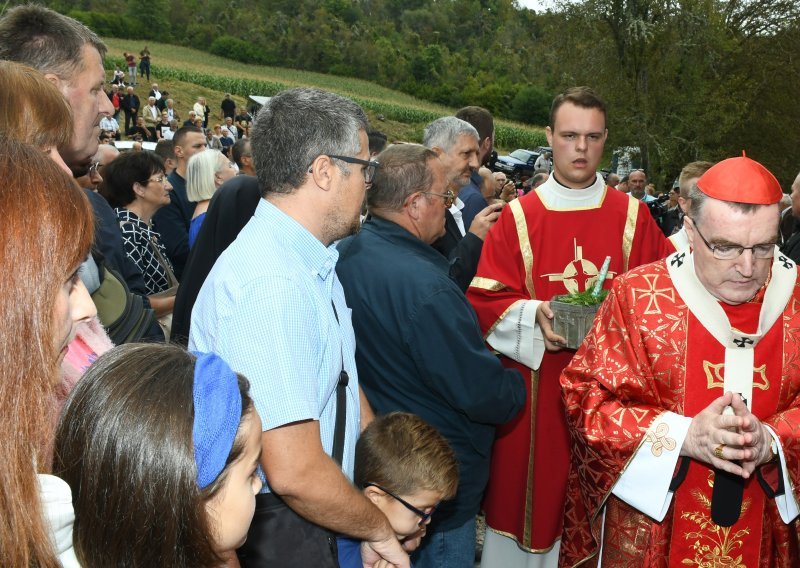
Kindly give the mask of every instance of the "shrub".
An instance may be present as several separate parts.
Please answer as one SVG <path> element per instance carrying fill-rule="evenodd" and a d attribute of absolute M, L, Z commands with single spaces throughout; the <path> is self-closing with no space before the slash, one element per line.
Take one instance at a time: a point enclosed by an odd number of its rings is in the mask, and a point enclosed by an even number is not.
<path fill-rule="evenodd" d="M 531 124 L 540 125 L 546 125 L 549 120 L 549 113 L 553 96 L 534 86 L 529 85 L 522 88 L 518 91 L 511 104 L 510 116 L 515 120 Z"/>
<path fill-rule="evenodd" d="M 252 64 L 266 63 L 262 58 L 258 49 L 250 43 L 235 37 L 224 35 L 215 39 L 211 44 L 209 49 L 210 53 L 245 63 Z"/>

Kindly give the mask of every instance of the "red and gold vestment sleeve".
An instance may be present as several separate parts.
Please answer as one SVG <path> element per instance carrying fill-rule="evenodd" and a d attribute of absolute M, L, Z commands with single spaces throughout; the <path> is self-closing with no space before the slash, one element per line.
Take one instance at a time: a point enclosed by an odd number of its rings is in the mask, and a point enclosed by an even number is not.
<path fill-rule="evenodd" d="M 792 487 L 785 487 L 786 493 L 793 492 L 795 499 L 800 503 L 800 297 L 800 285 L 796 285 L 794 296 L 789 302 L 783 321 L 784 328 L 783 347 L 784 353 L 780 396 L 778 407 L 783 409 L 762 421 L 773 429 L 780 441 Z"/>
<path fill-rule="evenodd" d="M 599 514 L 612 488 L 641 443 L 652 421 L 664 411 L 656 391 L 645 339 L 640 333 L 643 324 L 635 308 L 636 296 L 633 283 L 640 276 L 626 275 L 614 280 L 610 294 L 600 309 L 589 336 L 562 374 L 561 381 L 571 442 L 571 464 L 568 484 L 564 536 L 561 553 L 565 565 L 571 566 L 595 552 L 599 544 L 601 518 Z"/>

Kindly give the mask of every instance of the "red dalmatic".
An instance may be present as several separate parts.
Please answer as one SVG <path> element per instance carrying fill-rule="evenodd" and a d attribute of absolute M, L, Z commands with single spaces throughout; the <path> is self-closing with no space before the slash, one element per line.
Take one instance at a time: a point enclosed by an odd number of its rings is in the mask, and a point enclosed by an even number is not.
<path fill-rule="evenodd" d="M 578 209 L 549 209 L 536 191 L 510 203 L 486 238 L 476 276 L 467 292 L 486 338 L 518 303 L 530 300 L 549 300 L 556 295 L 587 290 L 593 285 L 606 256 L 612 257 L 607 282 L 629 269 L 664 257 L 673 250 L 653 220 L 646 206 L 625 194 L 607 188 L 598 206 Z M 513 421 L 498 428 L 492 457 L 490 477 L 484 500 L 487 523 L 492 529 L 515 539 L 521 547 L 533 552 L 549 550 L 561 534 L 569 458 L 569 443 L 559 382 L 560 373 L 574 355 L 574 351 L 566 350 L 554 354 L 546 353 L 537 372 L 508 357 L 502 356 L 504 365 L 518 369 L 527 379 L 529 404 Z M 522 344 L 520 350 L 533 348 Z"/>

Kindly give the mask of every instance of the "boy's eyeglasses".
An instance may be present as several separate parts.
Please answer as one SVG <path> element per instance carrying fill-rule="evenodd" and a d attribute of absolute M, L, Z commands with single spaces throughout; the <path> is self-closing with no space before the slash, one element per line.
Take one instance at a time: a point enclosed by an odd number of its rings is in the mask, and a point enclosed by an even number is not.
<path fill-rule="evenodd" d="M 424 525 L 437 509 L 440 503 L 438 503 L 430 508 L 427 512 L 417 508 L 390 491 L 379 485 L 374 483 L 369 482 L 364 484 L 364 487 L 372 486 L 382 491 L 392 497 L 420 518 L 419 526 Z"/>

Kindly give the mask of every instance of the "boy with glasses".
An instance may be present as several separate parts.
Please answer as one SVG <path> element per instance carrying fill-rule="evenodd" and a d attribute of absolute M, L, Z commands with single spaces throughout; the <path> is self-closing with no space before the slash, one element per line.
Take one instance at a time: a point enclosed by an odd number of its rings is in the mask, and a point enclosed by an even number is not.
<path fill-rule="evenodd" d="M 395 412 L 376 418 L 364 431 L 356 444 L 354 479 L 356 485 L 386 516 L 401 543 L 424 537 L 429 523 L 440 502 L 455 497 L 458 481 L 458 465 L 453 450 L 443 436 L 434 428 L 414 414 Z M 360 541 L 340 536 L 337 540 L 340 568 L 361 568 Z"/>

